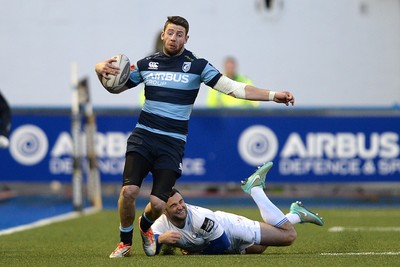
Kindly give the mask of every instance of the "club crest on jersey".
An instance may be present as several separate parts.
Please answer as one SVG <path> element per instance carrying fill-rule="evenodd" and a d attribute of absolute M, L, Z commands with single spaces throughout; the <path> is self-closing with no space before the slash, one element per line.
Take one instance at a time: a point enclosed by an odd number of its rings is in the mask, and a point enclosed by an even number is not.
<path fill-rule="evenodd" d="M 188 72 L 190 70 L 191 66 L 191 62 L 184 62 L 182 68 L 182 69 L 184 72 Z"/>

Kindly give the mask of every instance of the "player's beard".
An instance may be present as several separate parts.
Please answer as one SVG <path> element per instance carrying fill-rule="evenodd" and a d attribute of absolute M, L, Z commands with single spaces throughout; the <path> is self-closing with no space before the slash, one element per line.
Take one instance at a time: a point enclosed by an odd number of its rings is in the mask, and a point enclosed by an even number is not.
<path fill-rule="evenodd" d="M 178 46 L 171 45 L 167 44 L 164 44 L 164 53 L 170 56 L 175 56 L 179 54 L 183 51 L 184 45 Z"/>
<path fill-rule="evenodd" d="M 187 215 L 187 208 L 183 206 L 181 211 L 178 211 L 172 214 L 169 214 L 168 216 L 170 220 L 175 226 L 180 227 L 184 227 L 186 221 Z"/>

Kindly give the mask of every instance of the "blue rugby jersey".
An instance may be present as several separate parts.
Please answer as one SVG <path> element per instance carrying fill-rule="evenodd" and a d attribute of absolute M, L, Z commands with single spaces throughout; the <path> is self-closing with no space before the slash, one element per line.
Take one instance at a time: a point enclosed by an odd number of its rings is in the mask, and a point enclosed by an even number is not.
<path fill-rule="evenodd" d="M 200 86 L 202 82 L 208 86 L 213 87 L 221 76 L 220 72 L 215 68 L 206 60 L 201 58 L 197 58 L 193 53 L 185 49 L 181 55 L 173 57 L 169 57 L 162 53 L 156 53 L 137 62 L 137 66 L 131 71 L 130 78 L 126 85 L 131 88 L 143 82 L 145 85 L 145 102 L 139 117 L 136 127 L 155 133 L 165 135 L 182 140 L 186 142 L 188 131 L 188 123 Z"/>

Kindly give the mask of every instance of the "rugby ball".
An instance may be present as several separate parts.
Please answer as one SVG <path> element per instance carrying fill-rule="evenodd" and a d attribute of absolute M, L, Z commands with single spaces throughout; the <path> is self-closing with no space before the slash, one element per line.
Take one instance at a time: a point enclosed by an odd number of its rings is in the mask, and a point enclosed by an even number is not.
<path fill-rule="evenodd" d="M 104 88 L 111 93 L 118 93 L 124 90 L 120 90 L 122 89 L 127 81 L 128 81 L 130 73 L 130 63 L 129 59 L 126 55 L 120 54 L 117 55 L 113 57 L 116 61 L 111 63 L 116 66 L 120 68 L 120 70 L 119 74 L 115 75 L 111 75 L 111 74 L 108 75 L 109 79 L 102 77 L 101 82 Z"/>

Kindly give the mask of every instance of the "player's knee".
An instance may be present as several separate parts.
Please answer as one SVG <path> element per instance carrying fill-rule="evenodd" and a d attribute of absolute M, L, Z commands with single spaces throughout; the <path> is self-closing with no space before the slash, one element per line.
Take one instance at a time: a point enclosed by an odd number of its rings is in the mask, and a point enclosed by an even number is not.
<path fill-rule="evenodd" d="M 297 233 L 293 225 L 289 222 L 288 222 L 283 225 L 282 226 L 281 230 L 283 235 L 282 236 L 281 245 L 284 246 L 289 246 L 293 244 L 297 237 Z"/>
<path fill-rule="evenodd" d="M 288 246 L 293 244 L 297 237 L 297 233 L 295 229 L 294 228 L 293 226 L 292 228 L 287 231 L 286 236 L 286 245 Z"/>
<path fill-rule="evenodd" d="M 137 198 L 139 191 L 140 190 L 138 186 L 132 185 L 126 185 L 122 187 L 121 191 L 121 195 L 124 199 L 128 200 L 133 201 Z"/>

